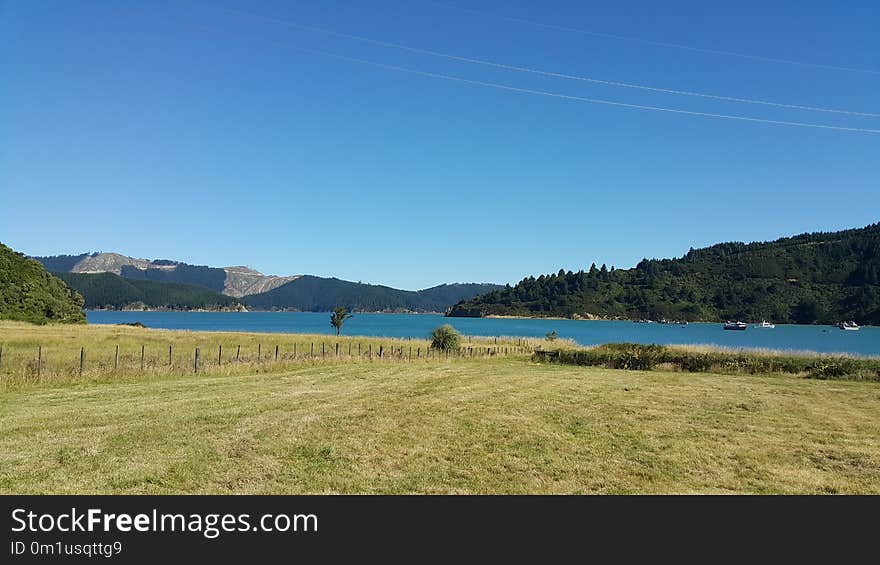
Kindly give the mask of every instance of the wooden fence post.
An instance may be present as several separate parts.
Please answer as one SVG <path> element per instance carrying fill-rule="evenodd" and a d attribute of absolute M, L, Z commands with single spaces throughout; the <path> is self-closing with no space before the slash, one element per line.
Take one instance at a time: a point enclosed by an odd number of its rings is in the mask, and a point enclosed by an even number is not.
<path fill-rule="evenodd" d="M 222 344 L 218 344 L 218 367 L 221 366 L 222 366 Z"/>
<path fill-rule="evenodd" d="M 297 344 L 298 343 L 294 342 L 293 347 L 293 352 L 294 360 L 297 356 Z"/>
<path fill-rule="evenodd" d="M 335 348 L 335 353 L 336 357 L 339 357 L 339 344 L 337 341 Z"/>
<path fill-rule="evenodd" d="M 279 358 L 279 347 L 276 343 L 275 348 L 275 352 L 274 359 L 275 357 L 275 362 L 277 362 Z"/>
<path fill-rule="evenodd" d="M 235 359 L 237 364 L 240 360 L 240 352 L 241 346 L 239 345 L 241 344 L 237 345 L 236 357 Z"/>
<path fill-rule="evenodd" d="M 169 344 L 168 357 L 168 364 L 170 368 L 172 365 L 172 345 Z"/>
<path fill-rule="evenodd" d="M 114 365 L 114 370 L 118 370 L 119 349 L 119 345 L 117 344 L 115 348 Z"/>
<path fill-rule="evenodd" d="M 262 361 L 261 354 L 261 343 L 258 343 L 258 363 Z"/>
<path fill-rule="evenodd" d="M 37 375 L 39 379 L 41 377 L 42 369 L 42 347 L 38 345 L 38 354 Z"/>
<path fill-rule="evenodd" d="M 326 357 L 325 356 L 325 344 L 322 340 L 322 358 Z"/>
<path fill-rule="evenodd" d="M 369 354 L 369 359 L 372 360 L 372 345 L 371 342 L 368 346 L 369 350 L 368 356 Z"/>
<path fill-rule="evenodd" d="M 310 342 L 310 356 L 314 356 L 314 343 L 312 342 Z"/>
<path fill-rule="evenodd" d="M 143 373 L 145 366 L 145 345 L 142 344 L 140 362 L 141 370 Z"/>
<path fill-rule="evenodd" d="M 0 369 L 2 369 L 3 349 L 3 348 L 4 347 L 0 346 Z"/>
<path fill-rule="evenodd" d="M 361 357 L 361 345 L 362 345 L 359 341 L 358 343 L 358 356 Z"/>
<path fill-rule="evenodd" d="M 380 345 L 379 347 L 379 351 L 378 355 L 380 359 L 381 358 L 383 357 L 383 345 Z"/>
<path fill-rule="evenodd" d="M 352 343 L 349 341 L 348 354 L 350 358 L 352 351 Z"/>
<path fill-rule="evenodd" d="M 199 362 L 199 347 L 195 347 L 194 358 L 194 372 L 196 373 L 198 372 Z"/>
<path fill-rule="evenodd" d="M 84 367 L 85 351 L 84 347 L 81 347 L 80 357 L 79 370 L 79 376 L 81 377 L 83 373 Z"/>

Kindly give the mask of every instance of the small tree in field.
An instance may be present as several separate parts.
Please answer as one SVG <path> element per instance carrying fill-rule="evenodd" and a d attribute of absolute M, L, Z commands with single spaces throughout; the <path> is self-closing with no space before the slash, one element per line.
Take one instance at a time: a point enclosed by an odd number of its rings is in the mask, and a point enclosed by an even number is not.
<path fill-rule="evenodd" d="M 332 327 L 336 329 L 337 336 L 339 336 L 341 332 L 344 322 L 349 318 L 354 316 L 344 307 L 339 307 L 334 310 L 331 316 L 330 323 Z"/>
<path fill-rule="evenodd" d="M 552 330 L 552 331 L 545 334 L 546 341 L 553 342 L 558 338 L 558 334 L 556 330 Z"/>
<path fill-rule="evenodd" d="M 446 351 L 455 351 L 459 349 L 460 345 L 460 335 L 451 325 L 447 324 L 436 328 L 430 333 L 431 344 L 431 348 Z"/>

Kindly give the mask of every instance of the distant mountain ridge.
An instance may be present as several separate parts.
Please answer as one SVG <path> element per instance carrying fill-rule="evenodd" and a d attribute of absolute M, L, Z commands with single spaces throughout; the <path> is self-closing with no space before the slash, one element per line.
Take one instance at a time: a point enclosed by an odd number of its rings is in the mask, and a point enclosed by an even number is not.
<path fill-rule="evenodd" d="M 557 273 L 526 278 L 516 285 L 457 303 L 448 315 L 470 317 L 505 315 L 540 317 L 603 318 L 706 321 L 741 320 L 759 321 L 765 319 L 785 323 L 834 323 L 850 319 L 865 324 L 880 325 L 880 226 L 880 222 L 862 228 L 831 232 L 808 233 L 767 242 L 717 244 L 703 249 L 692 249 L 680 259 L 644 259 L 633 269 L 596 268 L 595 264 L 587 271 Z"/>
<path fill-rule="evenodd" d="M 407 291 L 384 286 L 350 282 L 334 278 L 326 278 L 304 275 L 296 280 L 264 293 L 243 297 L 248 309 L 281 310 L 327 311 L 337 306 L 344 306 L 355 311 L 394 311 L 443 312 L 458 301 L 501 288 L 501 285 L 472 283 L 441 285 L 418 291 Z"/>
<path fill-rule="evenodd" d="M 220 294 L 200 286 L 159 282 L 148 280 L 127 279 L 110 272 L 92 273 L 69 273 L 56 272 L 55 275 L 64 281 L 68 286 L 84 297 L 86 309 L 145 310 L 178 310 L 239 311 L 244 309 L 236 298 Z"/>
<path fill-rule="evenodd" d="M 218 267 L 201 266 L 165 259 L 138 259 L 115 253 L 86 253 L 79 255 L 63 255 L 35 258 L 49 270 L 57 273 L 86 296 L 87 308 L 109 306 L 120 308 L 127 302 L 142 302 L 152 307 L 168 307 L 171 302 L 178 309 L 203 308 L 212 296 L 197 294 L 192 288 L 162 289 L 159 284 L 185 285 L 200 288 L 234 298 L 251 309 L 309 311 L 327 311 L 342 305 L 354 311 L 385 311 L 444 312 L 455 303 L 503 287 L 494 284 L 472 283 L 445 284 L 418 291 L 400 290 L 385 286 L 366 284 L 308 275 L 277 276 L 264 274 L 244 266 Z M 214 298 L 219 307 L 231 309 L 235 306 Z M 143 284 L 130 285 L 138 281 L 156 283 L 148 287 Z M 76 277 L 66 276 L 61 273 L 80 275 Z M 108 273 L 117 277 L 99 276 Z M 190 301 L 180 299 L 187 296 Z"/>
<path fill-rule="evenodd" d="M 62 255 L 46 257 L 33 257 L 52 272 L 93 273 L 112 273 L 128 279 L 135 279 L 202 286 L 216 292 L 237 298 L 270 290 L 296 279 L 298 276 L 283 276 L 265 275 L 255 270 L 239 266 L 218 268 L 214 267 L 191 265 L 182 262 L 163 259 L 150 260 L 130 257 L 116 253 L 86 253 L 78 255 Z"/>

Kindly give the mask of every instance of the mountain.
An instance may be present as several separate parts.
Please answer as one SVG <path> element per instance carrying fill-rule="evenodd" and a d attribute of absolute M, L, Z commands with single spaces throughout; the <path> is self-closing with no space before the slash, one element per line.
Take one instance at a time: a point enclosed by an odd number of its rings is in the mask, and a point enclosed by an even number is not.
<path fill-rule="evenodd" d="M 589 271 L 567 272 L 525 278 L 518 284 L 458 303 L 447 314 L 453 316 L 516 315 L 520 316 L 549 317 L 684 319 L 693 321 L 748 320 L 765 319 L 783 323 L 832 323 L 842 320 L 853 320 L 865 324 L 880 324 L 880 223 L 863 228 L 827 233 L 809 233 L 770 242 L 744 243 L 722 243 L 703 249 L 691 250 L 681 258 L 642 260 L 635 268 L 622 270 L 591 267 Z"/>
<path fill-rule="evenodd" d="M 175 283 L 165 283 L 148 280 L 131 280 L 109 272 L 101 273 L 56 273 L 67 285 L 81 294 L 84 298 L 86 308 L 131 309 L 212 310 L 241 310 L 241 306 L 235 298 L 223 295 L 198 286 Z"/>
<path fill-rule="evenodd" d="M 42 324 L 49 322 L 76 323 L 84 323 L 83 298 L 65 285 L 63 281 L 49 274 L 40 263 L 15 252 L 7 246 L 0 244 L 0 319 L 19 320 Z"/>
<path fill-rule="evenodd" d="M 243 266 L 225 267 L 226 277 L 224 285 L 224 293 L 230 296 L 241 297 L 266 292 L 297 279 L 299 275 L 287 276 L 267 276 L 255 270 Z"/>
<path fill-rule="evenodd" d="M 206 304 L 218 304 L 225 308 L 234 307 L 235 301 L 220 303 L 214 294 L 198 295 L 190 288 L 162 288 L 159 284 L 170 284 L 201 288 L 241 300 L 251 309 L 278 310 L 324 311 L 340 306 L 361 311 L 394 311 L 443 312 L 455 303 L 502 287 L 490 284 L 446 284 L 418 291 L 405 291 L 383 286 L 365 284 L 307 275 L 278 276 L 266 275 L 244 266 L 225 267 L 221 268 L 195 265 L 164 259 L 151 260 L 134 258 L 114 253 L 87 253 L 79 255 L 61 255 L 35 258 L 52 272 L 84 275 L 111 274 L 115 277 L 88 278 L 63 276 L 66 280 L 84 294 L 87 308 L 106 307 L 120 308 L 130 303 L 143 303 L 151 307 L 164 308 L 175 302 L 177 309 L 201 309 Z M 156 283 L 147 287 L 146 282 Z"/>
<path fill-rule="evenodd" d="M 454 284 L 442 285 L 418 291 L 404 291 L 384 286 L 350 282 L 334 278 L 324 278 L 306 275 L 267 292 L 244 297 L 244 301 L 249 309 L 279 309 L 309 311 L 327 311 L 338 306 L 344 306 L 355 311 L 397 311 L 442 312 L 458 301 L 500 288 L 497 284 Z"/>
<path fill-rule="evenodd" d="M 63 255 L 33 258 L 39 261 L 51 272 L 94 273 L 112 273 L 128 279 L 134 279 L 202 286 L 219 293 L 234 297 L 239 297 L 269 290 L 293 280 L 296 276 L 282 277 L 264 274 L 246 267 L 229 267 L 221 268 L 192 265 L 176 261 L 161 259 L 151 260 L 134 258 L 115 253 L 87 253 L 79 255 Z"/>

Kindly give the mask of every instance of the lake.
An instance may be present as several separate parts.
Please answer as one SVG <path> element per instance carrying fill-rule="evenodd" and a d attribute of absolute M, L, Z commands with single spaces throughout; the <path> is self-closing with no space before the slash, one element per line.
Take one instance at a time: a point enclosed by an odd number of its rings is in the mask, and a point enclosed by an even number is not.
<path fill-rule="evenodd" d="M 440 315 L 363 313 L 356 315 L 345 323 L 343 334 L 384 337 L 426 337 L 431 329 L 448 322 L 465 335 L 540 337 L 553 330 L 557 331 L 560 338 L 569 338 L 582 345 L 590 345 L 612 342 L 626 342 L 672 344 L 709 344 L 737 348 L 743 347 L 849 353 L 864 355 L 880 355 L 880 327 L 864 327 L 859 331 L 843 331 L 831 326 L 777 325 L 776 329 L 758 329 L 750 326 L 746 331 L 723 331 L 721 323 L 692 323 L 684 326 L 624 321 L 588 321 L 529 319 L 447 318 Z M 148 327 L 180 330 L 334 334 L 329 322 L 329 313 L 301 312 L 143 312 L 87 311 L 89 324 L 116 324 L 140 321 Z"/>

